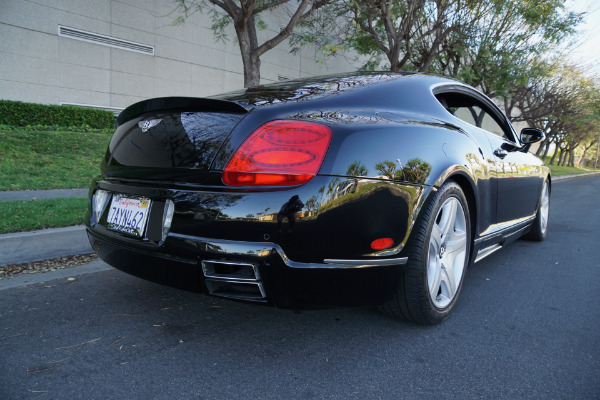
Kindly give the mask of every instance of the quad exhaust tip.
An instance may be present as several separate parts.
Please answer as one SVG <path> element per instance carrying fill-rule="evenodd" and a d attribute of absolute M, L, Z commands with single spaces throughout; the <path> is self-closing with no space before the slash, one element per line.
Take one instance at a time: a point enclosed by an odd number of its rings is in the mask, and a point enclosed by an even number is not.
<path fill-rule="evenodd" d="M 245 263 L 214 260 L 204 260 L 202 263 L 202 269 L 208 291 L 210 295 L 228 298 L 252 301 L 266 301 L 266 295 L 263 284 L 261 280 L 257 265 L 250 263 Z"/>

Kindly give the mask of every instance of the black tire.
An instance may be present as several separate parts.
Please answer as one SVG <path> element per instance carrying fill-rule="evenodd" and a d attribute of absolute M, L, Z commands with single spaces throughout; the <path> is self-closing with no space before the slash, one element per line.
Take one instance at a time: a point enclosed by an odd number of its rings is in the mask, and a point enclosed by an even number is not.
<path fill-rule="evenodd" d="M 450 181 L 442 186 L 432 199 L 415 225 L 408 246 L 409 259 L 406 266 L 399 286 L 392 300 L 379 308 L 385 313 L 421 324 L 430 325 L 439 323 L 448 317 L 455 305 L 460 294 L 465 273 L 468 265 L 471 245 L 471 229 L 468 203 L 462 190 L 457 183 Z"/>
<path fill-rule="evenodd" d="M 548 231 L 550 201 L 550 187 L 547 179 L 545 179 L 543 184 L 536 215 L 529 232 L 523 236 L 524 239 L 532 241 L 542 241 L 546 238 Z"/>

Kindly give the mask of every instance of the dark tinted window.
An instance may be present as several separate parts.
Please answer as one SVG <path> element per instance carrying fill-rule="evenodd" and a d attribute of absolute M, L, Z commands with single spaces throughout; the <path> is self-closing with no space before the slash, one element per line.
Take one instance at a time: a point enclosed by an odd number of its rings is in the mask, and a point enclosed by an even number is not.
<path fill-rule="evenodd" d="M 452 114 L 463 121 L 482 129 L 509 140 L 512 140 L 510 133 L 500 120 L 494 117 L 494 113 L 482 102 L 475 98 L 463 93 L 446 92 L 437 94 L 436 97 L 441 104 Z"/>

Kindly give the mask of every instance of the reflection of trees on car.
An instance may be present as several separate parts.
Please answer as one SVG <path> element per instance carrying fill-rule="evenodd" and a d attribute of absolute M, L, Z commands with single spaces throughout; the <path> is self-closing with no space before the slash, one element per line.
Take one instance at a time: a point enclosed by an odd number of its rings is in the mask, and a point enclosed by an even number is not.
<path fill-rule="evenodd" d="M 431 172 L 431 165 L 419 158 L 414 158 L 409 160 L 403 168 L 399 170 L 397 170 L 395 162 L 387 160 L 378 163 L 374 166 L 381 174 L 391 180 L 403 181 L 415 183 L 424 183 Z"/>
<path fill-rule="evenodd" d="M 413 158 L 407 162 L 407 165 L 402 169 L 405 179 L 410 182 L 419 183 L 424 183 L 431 171 L 431 165 L 428 163 L 418 158 Z"/>
<path fill-rule="evenodd" d="M 350 164 L 345 175 L 357 177 L 362 176 L 367 176 L 368 174 L 368 170 L 366 166 L 362 163 L 357 160 Z"/>
<path fill-rule="evenodd" d="M 220 196 L 216 194 L 207 194 L 200 196 L 192 192 L 180 192 L 171 197 L 178 202 L 178 208 L 176 212 L 179 216 L 187 214 L 194 215 L 194 219 L 210 220 L 223 219 L 227 219 L 230 217 L 222 210 L 231 208 L 244 197 L 240 195 Z"/>
<path fill-rule="evenodd" d="M 306 208 L 309 212 L 309 214 L 314 214 L 318 207 L 317 206 L 317 197 L 313 195 L 313 196 L 306 201 L 305 206 Z"/>

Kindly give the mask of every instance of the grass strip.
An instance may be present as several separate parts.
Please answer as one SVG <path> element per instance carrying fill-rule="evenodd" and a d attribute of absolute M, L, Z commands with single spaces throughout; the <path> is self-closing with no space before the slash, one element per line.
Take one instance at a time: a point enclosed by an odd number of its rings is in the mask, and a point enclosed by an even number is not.
<path fill-rule="evenodd" d="M 581 168 L 575 167 L 560 166 L 556 166 L 546 165 L 550 168 L 551 174 L 552 176 L 571 175 L 582 174 L 592 172 L 594 171 Z"/>
<path fill-rule="evenodd" d="M 16 232 L 68 226 L 79 225 L 84 223 L 88 204 L 86 198 L 60 198 L 56 199 L 45 199 L 29 201 L 20 201 L 0 202 L 0 233 Z"/>
<path fill-rule="evenodd" d="M 99 173 L 101 160 L 105 153 L 111 137 L 111 133 L 101 132 L 45 131 L 37 130 L 16 129 L 12 130 L 0 129 L 0 190 L 32 190 L 78 188 L 84 188 L 89 186 L 91 179 Z"/>

